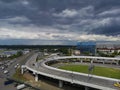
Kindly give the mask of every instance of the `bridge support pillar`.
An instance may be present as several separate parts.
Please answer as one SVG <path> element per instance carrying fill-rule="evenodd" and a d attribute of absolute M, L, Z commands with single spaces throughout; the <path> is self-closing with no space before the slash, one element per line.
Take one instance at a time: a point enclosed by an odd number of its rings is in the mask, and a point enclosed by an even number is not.
<path fill-rule="evenodd" d="M 91 60 L 91 65 L 93 62 L 93 60 Z"/>
<path fill-rule="evenodd" d="M 21 74 L 25 73 L 24 72 L 24 68 L 21 68 Z"/>
<path fill-rule="evenodd" d="M 37 83 L 38 79 L 38 74 L 35 74 L 35 80 Z"/>
<path fill-rule="evenodd" d="M 103 64 L 105 64 L 105 60 L 103 60 Z"/>
<path fill-rule="evenodd" d="M 85 90 L 89 90 L 89 87 L 85 86 Z"/>
<path fill-rule="evenodd" d="M 116 65 L 119 65 L 119 61 L 116 61 Z"/>
<path fill-rule="evenodd" d="M 21 68 L 21 74 L 24 74 L 24 71 L 25 67 L 23 65 Z"/>
<path fill-rule="evenodd" d="M 63 86 L 63 81 L 59 80 L 59 87 L 62 88 Z"/>
<path fill-rule="evenodd" d="M 83 60 L 81 60 L 81 63 L 83 63 Z"/>

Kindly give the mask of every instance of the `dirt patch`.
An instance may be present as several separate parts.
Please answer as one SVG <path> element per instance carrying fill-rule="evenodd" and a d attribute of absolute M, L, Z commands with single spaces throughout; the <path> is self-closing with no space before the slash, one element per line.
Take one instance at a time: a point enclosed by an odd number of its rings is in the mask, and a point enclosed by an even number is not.
<path fill-rule="evenodd" d="M 28 73 L 24 73 L 23 77 L 24 77 L 28 80 L 33 80 L 34 82 L 34 76 L 33 76 Z"/>
<path fill-rule="evenodd" d="M 64 90 L 60 88 L 59 88 L 48 83 L 41 80 L 40 79 L 37 83 L 34 79 L 34 76 L 29 73 L 24 73 L 24 75 L 23 75 L 28 81 L 25 82 L 32 85 L 32 86 L 40 88 L 42 90 Z"/>

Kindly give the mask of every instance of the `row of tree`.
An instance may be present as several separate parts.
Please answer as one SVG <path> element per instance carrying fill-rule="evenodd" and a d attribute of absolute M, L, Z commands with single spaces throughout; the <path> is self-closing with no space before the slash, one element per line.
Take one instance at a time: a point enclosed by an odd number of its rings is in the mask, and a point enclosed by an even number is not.
<path fill-rule="evenodd" d="M 114 57 L 120 55 L 120 52 L 114 51 L 113 53 L 109 53 L 107 54 L 102 52 L 98 52 L 99 55 L 103 57 Z"/>
<path fill-rule="evenodd" d="M 19 57 L 23 55 L 23 52 L 22 51 L 18 51 L 17 53 L 10 56 L 9 59 L 13 59 Z"/>

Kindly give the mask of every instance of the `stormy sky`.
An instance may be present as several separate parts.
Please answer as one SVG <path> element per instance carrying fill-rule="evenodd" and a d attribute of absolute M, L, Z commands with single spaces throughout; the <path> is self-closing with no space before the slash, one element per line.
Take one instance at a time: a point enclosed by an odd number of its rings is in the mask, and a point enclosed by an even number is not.
<path fill-rule="evenodd" d="M 8 44 L 12 45 L 13 44 L 30 44 L 34 45 L 38 44 L 43 45 L 45 44 L 50 45 L 65 45 L 70 44 L 68 45 L 76 44 L 76 42 L 81 41 L 116 41 L 120 42 L 120 0 L 0 0 L 0 43 L 1 45 Z"/>

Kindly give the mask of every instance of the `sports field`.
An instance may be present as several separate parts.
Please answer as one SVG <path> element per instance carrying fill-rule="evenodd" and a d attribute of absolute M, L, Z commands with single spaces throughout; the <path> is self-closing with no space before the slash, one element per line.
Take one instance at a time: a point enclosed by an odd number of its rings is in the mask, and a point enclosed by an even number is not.
<path fill-rule="evenodd" d="M 93 71 L 92 69 L 91 74 L 97 75 L 100 76 L 108 77 L 113 78 L 120 79 L 120 69 L 114 68 L 102 67 L 98 66 L 94 66 Z M 91 66 L 85 65 L 66 65 L 64 66 L 58 67 L 61 69 L 73 71 L 77 72 L 86 73 L 88 74 L 89 70 L 88 68 Z"/>

